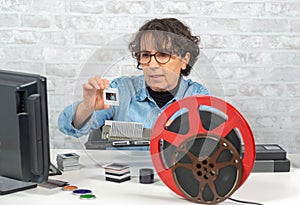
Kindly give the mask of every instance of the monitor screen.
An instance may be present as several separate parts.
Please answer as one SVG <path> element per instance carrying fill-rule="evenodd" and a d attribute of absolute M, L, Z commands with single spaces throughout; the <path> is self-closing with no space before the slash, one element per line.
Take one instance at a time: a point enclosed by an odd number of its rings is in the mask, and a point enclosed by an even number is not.
<path fill-rule="evenodd" d="M 10 71 L 0 70 L 0 93 L 1 97 L 0 104 L 0 176 L 11 178 L 26 182 L 42 182 L 47 181 L 48 177 L 50 160 L 49 153 L 49 134 L 48 119 L 47 96 L 46 78 L 40 75 Z"/>

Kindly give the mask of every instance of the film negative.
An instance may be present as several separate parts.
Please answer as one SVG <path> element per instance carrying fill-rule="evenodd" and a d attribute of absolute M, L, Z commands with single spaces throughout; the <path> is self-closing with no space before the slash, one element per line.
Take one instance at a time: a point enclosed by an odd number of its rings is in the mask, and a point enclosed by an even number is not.
<path fill-rule="evenodd" d="M 150 145 L 151 158 L 157 173 L 163 182 L 173 191 L 177 194 L 191 201 L 198 203 L 211 204 L 218 203 L 225 200 L 237 190 L 245 181 L 249 175 L 253 167 L 255 158 L 255 145 L 253 135 L 249 125 L 243 116 L 230 104 L 218 98 L 210 96 L 191 96 L 175 102 L 165 109 L 158 118 L 151 132 Z M 242 143 L 244 145 L 243 150 L 244 155 L 241 156 Z"/>

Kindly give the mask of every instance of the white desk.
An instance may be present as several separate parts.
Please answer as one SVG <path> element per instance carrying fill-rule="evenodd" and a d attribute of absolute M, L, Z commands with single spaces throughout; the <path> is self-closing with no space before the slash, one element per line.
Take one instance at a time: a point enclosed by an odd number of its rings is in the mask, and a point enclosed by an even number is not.
<path fill-rule="evenodd" d="M 194 204 L 180 197 L 174 193 L 160 181 L 157 175 L 155 177 L 155 183 L 151 184 L 139 184 L 138 171 L 139 168 L 152 167 L 151 159 L 147 152 L 131 151 L 111 151 L 95 150 L 91 151 L 77 150 L 51 150 L 51 160 L 56 166 L 56 154 L 59 153 L 75 152 L 79 154 L 80 158 L 81 170 L 63 172 L 63 175 L 54 176 L 50 178 L 68 181 L 71 185 L 75 185 L 79 188 L 91 189 L 97 198 L 93 200 L 82 200 L 70 192 L 62 191 L 60 188 L 48 189 L 41 187 L 2 196 L 0 198 L 1 205 L 14 205 L 19 204 L 42 205 L 60 205 L 64 204 L 73 205 L 81 204 L 105 205 L 112 204 L 151 205 L 160 204 L 164 205 L 169 204 L 175 205 L 188 204 Z M 300 204 L 300 167 L 296 168 L 292 165 L 290 173 L 251 173 L 249 178 L 246 181 L 231 197 L 235 199 L 259 202 L 265 204 L 279 205 L 286 204 Z M 123 183 L 117 183 L 105 181 L 104 174 L 104 169 L 99 166 L 100 161 L 101 163 L 116 162 L 130 163 L 133 176 L 131 180 Z M 295 161 L 299 166 L 300 155 L 289 155 L 293 165 Z M 227 205 L 232 204 L 239 204 L 229 200 L 227 200 L 221 204 Z"/>

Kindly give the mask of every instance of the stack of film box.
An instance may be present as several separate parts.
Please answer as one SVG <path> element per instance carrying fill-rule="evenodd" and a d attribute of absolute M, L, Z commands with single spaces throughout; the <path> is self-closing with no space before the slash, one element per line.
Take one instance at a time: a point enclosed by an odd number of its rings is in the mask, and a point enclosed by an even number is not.
<path fill-rule="evenodd" d="M 289 172 L 290 170 L 290 161 L 291 160 L 287 159 L 287 153 L 286 152 L 282 147 L 277 144 L 256 144 L 256 157 L 254 162 L 254 166 L 252 170 L 252 172 Z M 243 146 L 242 148 L 242 154 L 243 152 Z"/>
<path fill-rule="evenodd" d="M 103 166 L 105 170 L 105 177 L 106 181 L 116 182 L 119 183 L 127 181 L 131 179 L 130 172 L 130 168 L 128 165 L 116 163 L 113 163 Z"/>
<path fill-rule="evenodd" d="M 75 153 L 66 153 L 62 154 L 58 154 L 56 159 L 57 161 L 57 165 L 58 169 L 62 170 L 63 171 L 79 170 L 80 168 L 79 159 L 79 155 L 78 155 Z"/>

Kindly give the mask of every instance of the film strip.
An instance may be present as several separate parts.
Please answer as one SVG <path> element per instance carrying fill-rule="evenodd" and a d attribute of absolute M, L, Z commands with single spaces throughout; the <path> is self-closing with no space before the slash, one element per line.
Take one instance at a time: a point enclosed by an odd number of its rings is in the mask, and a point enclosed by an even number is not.
<path fill-rule="evenodd" d="M 210 96 L 191 96 L 175 102 L 164 110 L 157 120 L 151 132 L 150 145 L 150 150 L 152 161 L 157 172 L 162 181 L 173 191 L 177 194 L 193 202 L 205 204 L 212 204 L 221 202 L 230 197 L 245 181 L 249 175 L 253 167 L 255 158 L 255 145 L 253 135 L 249 125 L 245 119 L 238 110 L 228 103 L 218 98 Z M 241 154 L 241 148 L 243 144 L 243 154 Z"/>

